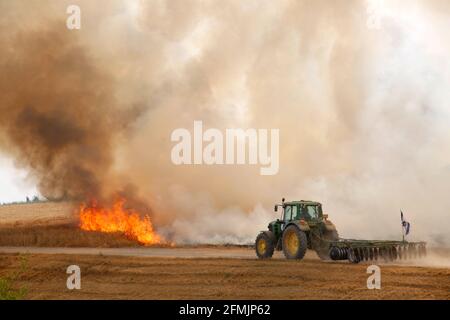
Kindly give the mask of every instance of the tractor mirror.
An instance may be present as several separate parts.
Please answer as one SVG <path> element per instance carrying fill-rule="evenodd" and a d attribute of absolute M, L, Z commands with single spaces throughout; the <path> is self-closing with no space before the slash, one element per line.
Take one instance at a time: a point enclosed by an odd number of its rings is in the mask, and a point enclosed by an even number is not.
<path fill-rule="evenodd" d="M 278 207 L 276 204 L 274 207 L 274 211 L 277 212 L 278 211 Z"/>

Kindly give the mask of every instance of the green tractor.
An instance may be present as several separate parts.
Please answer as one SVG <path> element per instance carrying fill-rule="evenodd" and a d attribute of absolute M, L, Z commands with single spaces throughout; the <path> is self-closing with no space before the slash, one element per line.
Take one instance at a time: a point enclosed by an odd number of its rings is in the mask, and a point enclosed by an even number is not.
<path fill-rule="evenodd" d="M 353 263 L 357 263 L 361 261 L 383 259 L 387 262 L 402 259 L 420 257 L 426 254 L 426 242 L 416 242 L 380 240 L 365 240 L 341 239 L 334 225 L 323 212 L 321 203 L 305 200 L 286 202 L 283 197 L 281 204 L 276 204 L 274 209 L 276 213 L 279 207 L 283 208 L 281 218 L 269 223 L 268 230 L 259 233 L 255 242 L 255 248 L 258 258 L 263 259 L 271 258 L 275 250 L 282 251 L 287 259 L 303 259 L 308 248 L 314 250 L 321 260 L 348 260 Z"/>
<path fill-rule="evenodd" d="M 328 242 L 322 240 L 338 240 L 339 236 L 335 226 L 332 222 L 328 220 L 328 216 L 323 214 L 321 204 L 317 202 L 303 200 L 299 201 L 285 202 L 283 198 L 282 204 L 276 204 L 274 209 L 277 213 L 279 207 L 283 208 L 281 218 L 271 222 L 268 227 L 268 231 L 263 231 L 257 236 L 255 245 L 256 249 L 256 253 L 259 258 L 264 259 L 272 257 L 274 250 L 282 250 L 287 259 L 303 259 L 307 249 L 311 249 L 315 250 L 319 257 L 324 260 L 329 259 L 329 253 Z"/>

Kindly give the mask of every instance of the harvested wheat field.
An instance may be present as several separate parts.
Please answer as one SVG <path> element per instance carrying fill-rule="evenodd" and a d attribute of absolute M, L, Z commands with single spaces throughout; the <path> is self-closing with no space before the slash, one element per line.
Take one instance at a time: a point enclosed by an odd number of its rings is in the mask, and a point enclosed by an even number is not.
<path fill-rule="evenodd" d="M 264 261 L 253 259 L 210 259 L 150 258 L 77 255 L 4 255 L 0 256 L 0 277 L 23 268 L 14 285 L 18 288 L 26 288 L 25 299 L 450 299 L 450 269 L 439 268 L 381 266 L 382 284 L 381 290 L 367 290 L 366 283 L 368 275 L 366 271 L 367 265 L 351 265 L 347 263 L 325 263 L 315 259 L 308 259 L 301 261 L 290 261 L 279 259 Z M 66 287 L 66 267 L 75 263 L 81 267 L 81 290 L 70 291 Z"/>
<path fill-rule="evenodd" d="M 322 262 L 313 251 L 308 251 L 304 261 L 288 261 L 277 251 L 273 259 L 263 261 L 256 259 L 254 248 L 243 246 L 216 246 L 208 245 L 186 246 L 175 245 L 151 247 L 140 245 L 119 233 L 105 233 L 80 230 L 72 205 L 61 203 L 44 203 L 0 207 L 0 279 L 12 279 L 10 284 L 14 289 L 25 294 L 19 298 L 30 299 L 450 299 L 450 253 L 448 249 L 431 250 L 426 260 L 405 262 L 395 264 L 381 264 L 381 290 L 367 290 L 367 263 L 355 265 L 344 262 Z M 81 267 L 82 290 L 67 290 L 66 285 L 67 275 L 66 270 L 69 265 L 77 265 Z M 10 217 L 15 215 L 16 221 Z"/>
<path fill-rule="evenodd" d="M 30 203 L 10 204 L 0 205 L 0 225 L 11 224 L 31 224 L 35 225 L 42 224 L 51 224 L 73 222 L 75 218 L 74 214 L 76 206 L 70 202 L 37 202 L 35 203 Z"/>
<path fill-rule="evenodd" d="M 90 232 L 79 229 L 79 221 L 76 214 L 77 206 L 69 202 L 39 202 L 37 203 L 29 203 L 6 205 L 0 205 L 0 246 L 26 246 L 49 247 L 127 247 L 139 246 L 139 244 L 126 238 L 122 234 L 112 233 Z"/>
<path fill-rule="evenodd" d="M 26 247 L 30 246 L 43 247 L 132 247 L 139 246 L 139 244 L 126 238 L 122 234 L 114 233 L 105 233 L 85 231 L 80 229 L 76 223 L 68 224 L 32 225 L 0 226 L 0 246 L 22 246 Z"/>

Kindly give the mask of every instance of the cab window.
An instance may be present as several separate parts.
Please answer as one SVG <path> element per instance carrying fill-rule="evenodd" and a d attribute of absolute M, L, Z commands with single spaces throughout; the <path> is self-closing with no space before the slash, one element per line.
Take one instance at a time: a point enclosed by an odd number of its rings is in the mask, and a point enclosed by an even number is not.
<path fill-rule="evenodd" d="M 292 206 L 292 220 L 299 220 L 300 218 L 298 214 L 298 210 L 297 206 Z"/>
<path fill-rule="evenodd" d="M 314 219 L 319 219 L 319 207 L 314 205 L 310 205 L 306 206 L 306 213 L 307 219 L 311 219 L 316 220 Z"/>
<path fill-rule="evenodd" d="M 284 219 L 285 221 L 289 221 L 292 220 L 292 207 L 290 206 L 286 206 L 284 210 Z"/>

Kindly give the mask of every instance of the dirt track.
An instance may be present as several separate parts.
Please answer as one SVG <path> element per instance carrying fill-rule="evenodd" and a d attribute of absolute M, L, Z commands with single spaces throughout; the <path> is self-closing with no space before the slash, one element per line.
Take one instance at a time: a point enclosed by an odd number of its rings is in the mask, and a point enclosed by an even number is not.
<path fill-rule="evenodd" d="M 145 247 L 137 248 L 59 248 L 51 247 L 47 248 L 37 247 L 0 247 L 0 253 L 8 253 L 55 254 L 88 255 L 123 256 L 146 257 L 171 258 L 223 258 L 246 259 L 255 259 L 255 254 L 252 249 L 231 247 L 232 248 L 211 248 L 203 247 L 197 248 L 193 247 L 171 248 L 143 248 Z M 282 258 L 281 253 L 276 253 L 274 258 Z"/>
<path fill-rule="evenodd" d="M 81 255 L 74 251 L 69 254 L 0 254 L 0 277 L 17 271 L 24 260 L 26 267 L 19 277 L 16 286 L 28 288 L 27 299 L 450 299 L 450 269 L 384 265 L 380 265 L 382 286 L 381 290 L 368 290 L 366 286 L 367 276 L 367 264 L 354 265 L 336 262 L 329 263 L 318 260 L 311 251 L 303 261 L 290 261 L 283 259 L 275 259 L 264 261 L 254 259 L 252 249 L 210 249 L 206 248 L 178 249 L 147 249 L 114 249 L 114 253 L 127 256 L 105 256 L 105 249 L 85 255 Z M 71 291 L 66 288 L 66 268 L 73 264 L 80 265 L 82 276 L 82 289 L 78 291 Z M 199 255 L 203 258 L 170 258 L 183 252 L 187 256 Z M 231 258 L 211 258 L 212 252 Z M 129 254 L 142 254 L 147 252 L 145 257 L 133 257 Z M 160 257 L 150 257 L 151 253 Z"/>
<path fill-rule="evenodd" d="M 249 247 L 227 246 L 202 246 L 194 247 L 190 246 L 178 247 L 132 247 L 110 248 L 74 247 L 33 247 L 11 246 L 0 246 L 0 254 L 50 254 L 87 255 L 121 256 L 134 257 L 171 258 L 184 258 L 188 259 L 197 258 L 212 258 L 235 259 L 256 259 L 255 250 Z M 449 268 L 450 264 L 450 251 L 447 249 L 436 250 L 430 249 L 427 257 L 415 260 L 399 261 L 389 263 L 390 266 L 407 266 Z M 308 250 L 305 259 L 312 260 L 319 260 L 314 251 Z M 273 259 L 285 259 L 284 255 L 279 251 L 275 251 Z M 386 265 L 383 261 L 373 262 L 382 265 Z M 332 262 L 335 263 L 347 263 L 345 262 Z"/>

